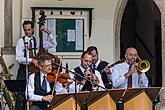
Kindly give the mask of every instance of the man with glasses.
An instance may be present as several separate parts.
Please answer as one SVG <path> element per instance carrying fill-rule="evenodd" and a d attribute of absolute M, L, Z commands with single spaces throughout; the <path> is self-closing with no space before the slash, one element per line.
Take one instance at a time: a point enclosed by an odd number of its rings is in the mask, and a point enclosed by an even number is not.
<path fill-rule="evenodd" d="M 31 105 L 30 110 L 49 110 L 49 107 L 48 106 L 51 102 L 53 98 L 53 96 L 51 92 L 52 92 L 53 86 L 55 84 L 48 82 L 47 78 L 47 74 L 51 72 L 52 70 L 52 61 L 50 57 L 46 55 L 41 55 L 40 57 L 39 55 L 38 62 L 38 66 L 40 70 L 40 72 L 38 73 L 34 73 L 29 76 L 29 79 L 27 87 L 27 94 L 28 100 L 32 101 L 32 107 Z"/>
<path fill-rule="evenodd" d="M 34 73 L 29 76 L 29 80 L 27 86 L 27 91 L 26 89 L 27 95 L 27 100 L 32 101 L 32 105 L 30 109 L 31 110 L 50 110 L 49 105 L 51 102 L 53 98 L 53 94 L 54 94 L 57 93 L 64 93 L 66 91 L 64 87 L 58 81 L 54 82 L 49 82 L 47 79 L 47 75 L 52 72 L 52 59 L 47 55 L 40 55 L 38 59 L 38 66 L 40 70 L 40 72 L 38 73 Z M 54 88 L 55 90 L 54 93 L 52 93 L 52 91 Z M 55 88 L 54 87 L 54 83 L 56 83 L 55 86 Z"/>

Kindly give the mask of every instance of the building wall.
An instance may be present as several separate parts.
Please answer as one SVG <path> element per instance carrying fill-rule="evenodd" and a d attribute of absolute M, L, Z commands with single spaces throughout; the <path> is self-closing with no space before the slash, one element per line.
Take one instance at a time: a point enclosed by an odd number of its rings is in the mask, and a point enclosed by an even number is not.
<path fill-rule="evenodd" d="M 0 39 L 1 37 L 0 43 L 0 47 L 3 47 L 5 45 L 3 44 L 4 38 L 4 16 L 3 18 L 4 14 L 4 0 L 0 0 L 1 4 L 0 5 L 0 14 L 1 18 L 0 23 L 1 27 L 0 25 Z"/>
<path fill-rule="evenodd" d="M 127 0 L 75 0 L 62 0 L 64 1 L 52 0 L 13 0 L 13 46 L 15 46 L 18 39 L 22 33 L 22 29 L 21 25 L 23 20 L 27 19 L 31 19 L 31 8 L 29 7 L 68 7 L 89 8 L 94 8 L 93 12 L 92 25 L 92 32 L 91 36 L 89 40 L 89 45 L 94 45 L 98 47 L 100 55 L 101 58 L 111 63 L 118 59 L 119 57 L 119 43 L 120 23 L 124 7 Z M 4 1 L 6 0 L 0 0 L 1 4 L 0 5 L 0 14 L 1 18 L 0 25 L 0 47 L 4 47 Z M 15 61 L 15 55 L 6 55 L 4 56 L 7 67 L 14 63 L 14 67 L 10 70 L 11 74 L 14 74 L 13 78 L 14 80 L 17 72 L 18 66 L 18 65 Z M 164 37 L 164 13 L 165 11 L 163 7 L 165 3 L 164 0 L 155 0 L 161 9 L 162 13 L 162 31 L 162 40 Z M 63 62 L 68 62 L 71 68 L 79 64 L 79 59 L 68 59 Z M 163 52 L 162 58 L 163 56 L 162 63 L 164 60 L 164 39 L 162 42 L 162 54 Z M 162 99 L 164 100 L 165 95 L 162 95 Z M 164 70 L 163 68 L 163 79 L 164 77 Z M 164 79 L 163 81 L 163 86 L 164 84 Z M 164 62 L 163 65 L 161 66 L 164 66 Z"/>
<path fill-rule="evenodd" d="M 65 0 L 61 1 L 55 0 L 49 0 L 49 2 L 46 1 L 48 0 L 43 0 L 42 2 L 39 0 L 25 0 L 23 1 L 22 2 L 22 13 L 19 15 L 22 15 L 22 21 L 26 19 L 31 19 L 32 15 L 31 14 L 31 8 L 29 7 L 68 7 L 87 8 L 95 8 L 93 9 L 92 26 L 92 32 L 91 36 L 89 40 L 89 45 L 94 45 L 98 47 L 100 53 L 100 57 L 105 60 L 111 63 L 115 60 L 114 55 L 113 53 L 115 52 L 114 49 L 114 32 L 113 34 L 114 15 L 117 3 L 118 3 L 118 0 L 102 0 L 104 1 L 96 0 Z M 71 68 L 75 67 L 78 63 L 79 65 L 79 59 L 74 60 L 70 59 L 64 59 L 63 63 L 64 62 L 68 62 L 70 67 Z M 16 38 L 20 35 L 20 32 L 17 30 L 18 31 L 18 35 L 13 36 Z"/>
<path fill-rule="evenodd" d="M 49 2 L 46 0 L 35 0 L 14 0 L 12 3 L 13 10 L 12 11 L 13 26 L 12 30 L 13 38 L 13 46 L 16 46 L 16 43 L 20 36 L 23 35 L 22 30 L 22 22 L 27 19 L 31 19 L 32 15 L 31 12 L 31 7 L 67 7 L 88 8 L 94 8 L 92 14 L 93 12 L 92 21 L 92 29 L 91 36 L 89 40 L 89 45 L 94 45 L 98 47 L 99 53 L 100 58 L 101 58 L 111 63 L 118 59 L 115 58 L 115 47 L 114 26 L 114 22 L 115 24 L 114 16 L 120 0 L 101 0 L 103 1 L 97 0 L 65 0 L 61 1 L 55 0 L 49 0 Z M 1 2 L 1 6 L 0 8 L 1 12 L 0 14 L 2 18 L 1 17 L 0 26 L 1 24 L 0 31 L 0 39 L 1 37 L 0 43 L 0 47 L 4 47 L 4 0 L 0 0 Z M 5 60 L 7 65 L 8 66 L 14 62 L 14 66 L 11 71 L 12 75 L 17 73 L 18 65 L 15 61 L 15 55 L 4 55 Z M 79 64 L 79 56 L 78 59 L 64 59 L 63 62 L 68 62 L 69 64 L 69 68 L 73 68 Z M 12 60 L 8 60 L 9 57 Z"/>

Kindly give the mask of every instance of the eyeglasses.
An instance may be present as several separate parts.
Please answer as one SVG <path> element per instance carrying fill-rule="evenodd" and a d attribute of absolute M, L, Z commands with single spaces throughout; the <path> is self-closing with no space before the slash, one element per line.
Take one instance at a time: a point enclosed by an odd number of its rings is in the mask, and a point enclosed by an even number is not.
<path fill-rule="evenodd" d="M 52 68 L 52 64 L 48 64 L 50 65 L 42 65 L 42 67 L 48 68 Z"/>

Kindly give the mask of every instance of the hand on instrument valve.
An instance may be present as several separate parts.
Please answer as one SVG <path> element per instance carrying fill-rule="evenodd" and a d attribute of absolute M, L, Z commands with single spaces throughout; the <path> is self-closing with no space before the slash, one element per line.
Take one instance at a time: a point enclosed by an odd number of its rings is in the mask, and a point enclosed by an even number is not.
<path fill-rule="evenodd" d="M 126 76 L 127 78 L 133 74 L 133 73 L 137 72 L 137 68 L 136 64 L 132 65 L 131 65 L 129 70 L 127 74 L 125 74 L 125 78 Z"/>
<path fill-rule="evenodd" d="M 84 73 L 84 77 L 90 79 L 92 78 L 92 74 L 89 70 L 85 70 Z"/>
<path fill-rule="evenodd" d="M 84 73 L 84 77 L 88 78 L 92 81 L 96 81 L 94 82 L 98 84 L 99 82 L 99 80 L 97 76 L 93 73 L 92 73 L 88 70 L 87 69 Z"/>
<path fill-rule="evenodd" d="M 130 71 L 131 73 L 136 72 L 137 72 L 137 66 L 136 65 L 132 65 L 130 69 Z"/>
<path fill-rule="evenodd" d="M 103 72 L 105 72 L 107 74 L 111 74 L 111 71 L 109 67 L 108 68 L 108 64 L 103 70 Z"/>
<path fill-rule="evenodd" d="M 53 97 L 53 95 L 45 95 L 47 96 L 43 96 L 42 99 L 42 100 L 50 103 L 52 101 Z"/>

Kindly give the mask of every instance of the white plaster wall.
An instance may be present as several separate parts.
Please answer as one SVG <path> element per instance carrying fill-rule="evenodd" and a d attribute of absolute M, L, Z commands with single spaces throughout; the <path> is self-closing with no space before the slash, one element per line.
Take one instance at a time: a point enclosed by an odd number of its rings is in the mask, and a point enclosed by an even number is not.
<path fill-rule="evenodd" d="M 1 38 L 0 43 L 0 47 L 3 47 L 4 46 L 3 41 L 4 43 L 4 0 L 0 0 L 0 18 L 1 16 L 0 25 L 0 40 Z M 0 48 L 0 50 L 1 50 L 1 49 Z"/>
<path fill-rule="evenodd" d="M 49 0 L 49 2 L 46 0 L 21 0 L 14 0 L 13 3 L 13 9 L 14 7 L 13 14 L 13 39 L 13 45 L 15 46 L 17 40 L 22 33 L 20 32 L 22 31 L 21 22 L 26 19 L 31 19 L 31 7 L 69 7 L 88 8 L 94 8 L 93 12 L 92 25 L 92 32 L 89 43 L 90 45 L 94 45 L 98 47 L 99 51 L 99 56 L 110 63 L 114 62 L 116 60 L 114 54 L 115 50 L 114 41 L 114 19 L 115 11 L 117 4 L 119 0 L 82 0 L 65 0 L 61 1 L 55 0 Z M 69 59 L 64 59 L 63 63 L 67 62 L 69 63 L 69 67 L 72 68 L 78 65 L 79 63 L 79 59 L 73 59 L 75 60 Z"/>
<path fill-rule="evenodd" d="M 12 15 L 13 19 L 13 46 L 15 46 L 17 41 L 19 38 L 21 34 L 21 30 L 22 26 L 21 28 L 22 24 L 21 20 L 22 18 L 22 0 L 14 0 L 13 3 L 13 12 L 12 10 L 13 17 Z"/>
<path fill-rule="evenodd" d="M 48 0 L 43 0 L 42 2 L 39 0 L 26 0 L 22 1 L 22 19 L 31 19 L 31 8 L 29 7 L 67 7 L 90 8 L 94 8 L 93 12 L 92 27 L 92 32 L 89 43 L 91 44 L 89 45 L 94 45 L 98 47 L 99 51 L 99 56 L 103 59 L 111 63 L 115 60 L 114 53 L 113 55 L 115 49 L 114 44 L 114 29 L 113 31 L 114 15 L 115 11 L 118 0 L 101 0 L 103 1 L 97 0 L 65 0 L 61 1 L 55 0 L 49 0 L 49 2 L 46 1 Z M 64 59 L 64 62 L 68 62 L 69 63 L 69 67 L 72 68 L 79 64 L 79 59 L 75 60 L 72 60 Z"/>
<path fill-rule="evenodd" d="M 61 1 L 55 0 L 49 0 L 49 2 L 46 0 L 42 0 L 42 3 L 41 0 L 34 0 L 36 1 L 32 0 L 23 0 L 22 7 L 23 7 L 22 12 L 22 18 L 25 19 L 31 18 L 31 8 L 28 7 L 79 7 L 77 8 L 85 7 L 90 8 L 88 7 L 93 7 L 93 2 L 94 4 L 95 0 L 82 0 L 84 1 L 80 0 L 65 0 Z"/>
<path fill-rule="evenodd" d="M 21 24 L 24 19 L 31 19 L 31 8 L 29 7 L 68 7 L 89 8 L 94 8 L 93 12 L 92 27 L 92 34 L 90 38 L 90 45 L 94 45 L 98 47 L 100 55 L 101 58 L 111 63 L 116 60 L 115 59 L 114 52 L 115 52 L 114 39 L 114 20 L 115 10 L 119 0 L 65 0 L 61 1 L 55 0 L 13 0 L 13 46 L 15 46 L 18 39 L 22 33 L 22 28 Z M 4 55 L 4 59 L 7 66 L 7 67 L 11 65 L 12 64 L 14 64 L 13 69 L 12 67 L 9 71 L 12 75 L 13 73 L 12 79 L 15 79 L 17 73 L 18 65 L 15 61 L 15 55 Z M 0 47 L 4 47 L 4 0 L 0 0 L 0 14 L 1 18 L 0 25 Z M 67 61 L 69 63 L 69 67 L 70 69 L 80 64 L 80 60 L 78 59 L 65 59 L 64 58 L 63 63 L 64 65 Z"/>
<path fill-rule="evenodd" d="M 113 27 L 114 23 L 114 15 L 116 7 L 115 7 L 117 3 L 118 0 L 107 0 L 99 1 L 101 0 L 96 0 L 95 3 L 95 10 L 93 12 L 93 27 L 92 34 L 90 42 L 90 45 L 96 45 L 98 47 L 100 55 L 101 58 L 104 59 L 110 63 L 112 63 L 115 59 L 114 54 L 113 54 L 115 51 L 114 42 L 115 44 L 114 39 Z"/>

